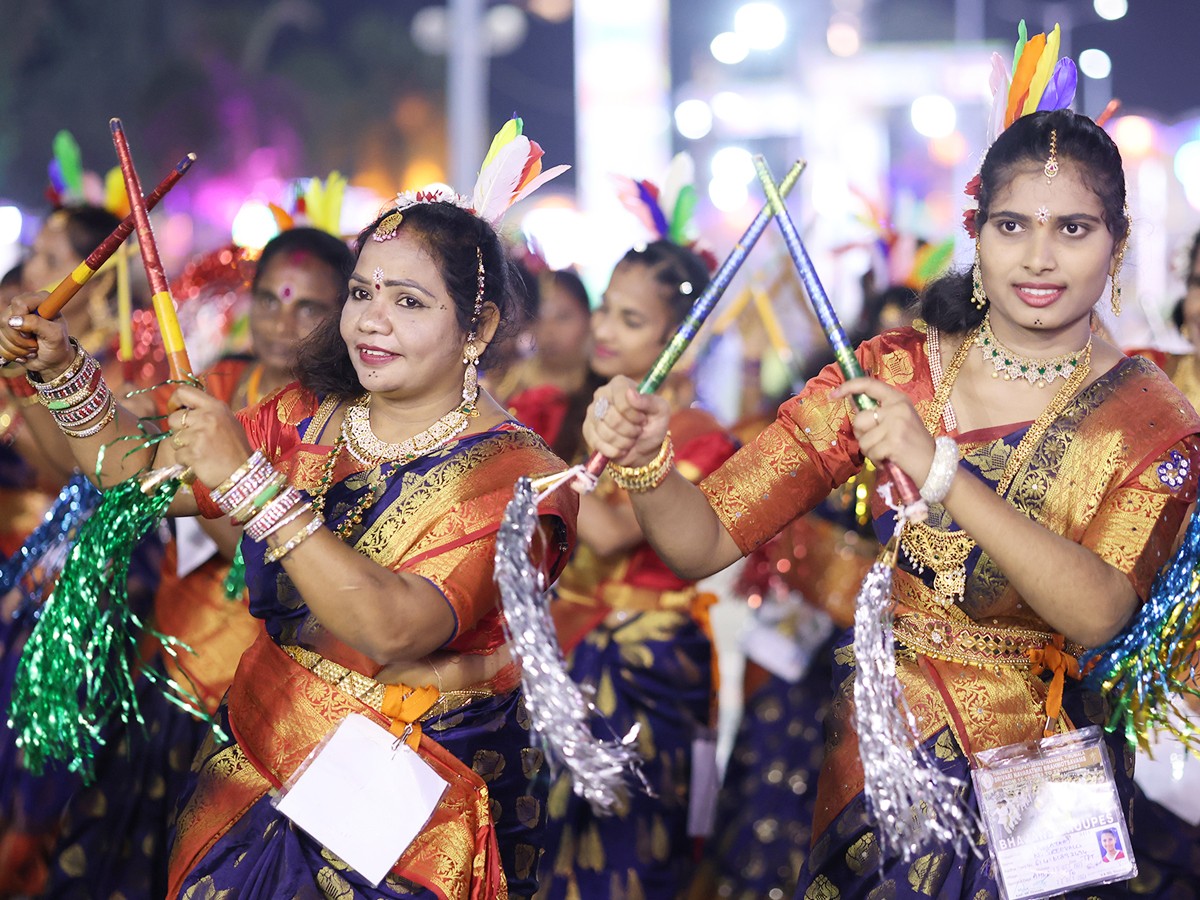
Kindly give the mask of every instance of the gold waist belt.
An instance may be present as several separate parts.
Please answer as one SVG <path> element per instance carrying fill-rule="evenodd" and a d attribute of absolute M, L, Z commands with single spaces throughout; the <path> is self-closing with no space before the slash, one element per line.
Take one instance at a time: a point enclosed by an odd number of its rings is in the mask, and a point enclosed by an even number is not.
<path fill-rule="evenodd" d="M 920 615 L 908 614 L 896 617 L 894 624 L 894 638 L 905 648 L 917 654 L 961 664 L 980 667 L 1009 666 L 1028 669 L 1031 664 L 1028 650 L 1043 648 L 1053 640 L 1052 633 L 1029 629 L 992 627 L 955 623 Z M 1065 649 L 1077 657 L 1083 648 L 1069 643 Z"/>
<path fill-rule="evenodd" d="M 670 611 L 689 611 L 698 593 L 695 588 L 661 591 L 618 583 L 610 583 L 602 586 L 599 593 L 601 602 L 613 609 L 631 612 L 645 612 L 661 610 Z"/>
<path fill-rule="evenodd" d="M 318 653 L 296 645 L 285 645 L 281 648 L 300 665 L 335 688 L 357 699 L 377 712 L 381 712 L 387 685 L 323 657 Z M 493 696 L 494 691 L 483 689 L 464 689 L 440 693 L 438 701 L 417 721 L 422 721 L 464 706 L 475 700 Z"/>

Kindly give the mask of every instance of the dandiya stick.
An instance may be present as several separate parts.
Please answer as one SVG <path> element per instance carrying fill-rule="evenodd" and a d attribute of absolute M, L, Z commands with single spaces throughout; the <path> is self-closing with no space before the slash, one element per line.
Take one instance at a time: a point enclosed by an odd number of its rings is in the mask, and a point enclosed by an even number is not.
<path fill-rule="evenodd" d="M 37 308 L 37 314 L 44 319 L 54 318 L 77 293 L 102 267 L 133 232 L 137 224 L 132 212 L 72 272 L 57 285 L 51 293 Z M 192 166 L 196 159 L 196 153 L 188 153 L 145 199 L 146 211 L 152 210 Z M 36 349 L 36 343 L 31 340 L 22 343 L 31 350 Z"/>
<path fill-rule="evenodd" d="M 755 155 L 754 160 L 756 171 L 768 199 L 768 208 L 772 210 L 805 291 L 846 380 L 865 376 L 864 372 L 856 357 L 808 254 L 763 156 Z M 895 487 L 896 494 L 909 515 L 924 519 L 926 507 L 913 480 L 898 467 L 885 460 L 883 466 Z M 854 397 L 856 405 L 863 410 L 873 409 L 879 404 L 871 398 L 861 394 Z"/>
<path fill-rule="evenodd" d="M 174 304 L 157 247 L 147 208 L 120 119 L 112 118 L 110 125 L 136 228 L 144 266 L 152 292 L 152 301 L 165 349 L 171 378 L 180 381 L 195 380 L 184 343 Z"/>
<path fill-rule="evenodd" d="M 706 319 L 722 296 L 748 254 L 767 227 L 772 217 L 770 205 L 761 210 L 741 237 L 695 302 L 686 317 L 680 324 L 650 370 L 638 386 L 638 393 L 647 394 L 655 392 L 693 340 Z M 590 479 L 598 478 L 610 460 L 601 453 L 596 451 L 589 459 L 585 468 Z M 790 169 L 779 188 L 784 194 L 789 193 L 807 164 L 799 160 Z"/>

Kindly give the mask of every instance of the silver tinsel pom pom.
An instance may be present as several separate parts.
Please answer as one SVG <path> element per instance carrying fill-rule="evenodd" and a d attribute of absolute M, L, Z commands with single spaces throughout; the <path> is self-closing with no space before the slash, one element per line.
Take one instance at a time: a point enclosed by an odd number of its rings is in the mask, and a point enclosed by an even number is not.
<path fill-rule="evenodd" d="M 960 855 L 968 851 L 978 854 L 977 839 L 983 827 L 959 795 L 965 782 L 942 772 L 915 736 L 915 723 L 896 676 L 891 599 L 892 565 L 882 558 L 874 564 L 864 580 L 856 602 L 854 648 L 856 669 L 854 691 L 856 724 L 867 802 L 877 822 L 876 834 L 884 857 L 900 856 L 906 863 L 936 845 L 952 845 Z"/>
<path fill-rule="evenodd" d="M 565 767 L 572 775 L 574 792 L 586 800 L 597 814 L 611 814 L 627 794 L 626 773 L 637 772 L 640 761 L 635 748 L 636 728 L 619 741 L 603 741 L 592 735 L 588 722 L 596 711 L 567 671 L 548 606 L 548 600 L 540 571 L 531 563 L 529 551 L 538 520 L 537 497 L 530 479 L 521 478 L 505 511 L 497 538 L 495 569 L 510 641 L 521 663 L 525 701 L 532 720 L 532 731 L 541 741 L 554 767 Z"/>

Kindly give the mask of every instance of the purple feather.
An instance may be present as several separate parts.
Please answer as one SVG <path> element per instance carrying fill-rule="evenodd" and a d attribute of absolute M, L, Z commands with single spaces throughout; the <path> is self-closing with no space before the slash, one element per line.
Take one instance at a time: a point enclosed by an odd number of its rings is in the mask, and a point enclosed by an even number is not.
<path fill-rule="evenodd" d="M 52 159 L 48 165 L 48 173 L 50 182 L 54 190 L 61 196 L 66 193 L 66 184 L 62 174 L 61 165 L 57 159 Z"/>
<path fill-rule="evenodd" d="M 1058 61 L 1047 84 L 1037 108 L 1039 111 L 1063 109 L 1068 108 L 1074 99 L 1077 83 L 1077 70 L 1074 61 L 1067 56 Z"/>
<path fill-rule="evenodd" d="M 640 200 L 648 209 L 659 237 L 665 239 L 669 234 L 670 226 L 655 196 L 642 180 L 636 183 Z"/>

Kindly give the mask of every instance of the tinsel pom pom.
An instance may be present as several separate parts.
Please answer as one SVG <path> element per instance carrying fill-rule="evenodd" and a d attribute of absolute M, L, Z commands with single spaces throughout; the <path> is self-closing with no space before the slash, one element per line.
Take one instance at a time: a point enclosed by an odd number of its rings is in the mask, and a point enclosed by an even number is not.
<path fill-rule="evenodd" d="M 1106 729 L 1123 732 L 1128 742 L 1149 749 L 1148 733 L 1160 728 L 1171 732 L 1194 753 L 1200 754 L 1200 733 L 1181 703 L 1187 694 L 1200 697 L 1193 684 L 1200 632 L 1200 515 L 1193 512 L 1181 545 L 1153 582 L 1149 598 L 1129 626 L 1111 641 L 1081 659 L 1085 685 L 1106 695 L 1112 711 Z"/>
<path fill-rule="evenodd" d="M 130 479 L 106 491 L 97 508 L 84 524 L 64 566 L 58 582 L 22 654 L 13 691 L 10 723 L 29 769 L 40 774 L 48 760 L 61 760 L 90 782 L 96 746 L 103 744 L 105 726 L 114 719 L 142 724 L 135 693 L 139 640 L 146 626 L 129 607 L 127 580 L 132 549 L 159 523 L 180 485 L 176 479 L 161 481 L 146 493 L 138 479 Z M 169 652 L 181 643 L 157 634 Z"/>
<path fill-rule="evenodd" d="M 232 602 L 240 600 L 246 588 L 246 565 L 240 542 L 236 549 L 233 560 L 223 582 L 223 589 L 226 599 Z"/>
<path fill-rule="evenodd" d="M 856 602 L 854 634 L 855 677 L 854 686 L 855 720 L 867 802 L 877 822 L 876 834 L 884 858 L 900 857 L 909 862 L 935 845 L 952 846 L 959 855 L 978 851 L 976 843 L 982 828 L 972 810 L 960 798 L 965 782 L 942 771 L 915 736 L 916 726 L 896 675 L 891 597 L 894 558 L 886 550 L 865 577 Z"/>
<path fill-rule="evenodd" d="M 597 814 L 611 814 L 627 795 L 626 775 L 638 771 L 639 758 L 633 745 L 637 735 L 636 728 L 619 741 L 603 741 L 594 736 L 588 724 L 591 717 L 598 714 L 569 675 L 550 614 L 542 575 L 530 559 L 530 548 L 538 519 L 537 498 L 530 478 L 520 478 L 513 498 L 506 508 L 497 537 L 495 577 L 500 589 L 508 636 L 521 663 L 525 701 L 532 720 L 532 729 L 554 765 L 564 767 L 571 773 L 574 793 L 586 800 Z"/>
<path fill-rule="evenodd" d="M 40 585 L 51 582 L 57 574 L 59 566 L 47 566 L 48 558 L 54 550 L 73 539 L 80 525 L 94 509 L 101 494 L 82 473 L 76 472 L 62 489 L 41 522 L 19 550 L 0 567 L 0 594 L 6 594 L 36 568 L 39 583 L 28 591 L 29 595 L 41 596 Z"/>

